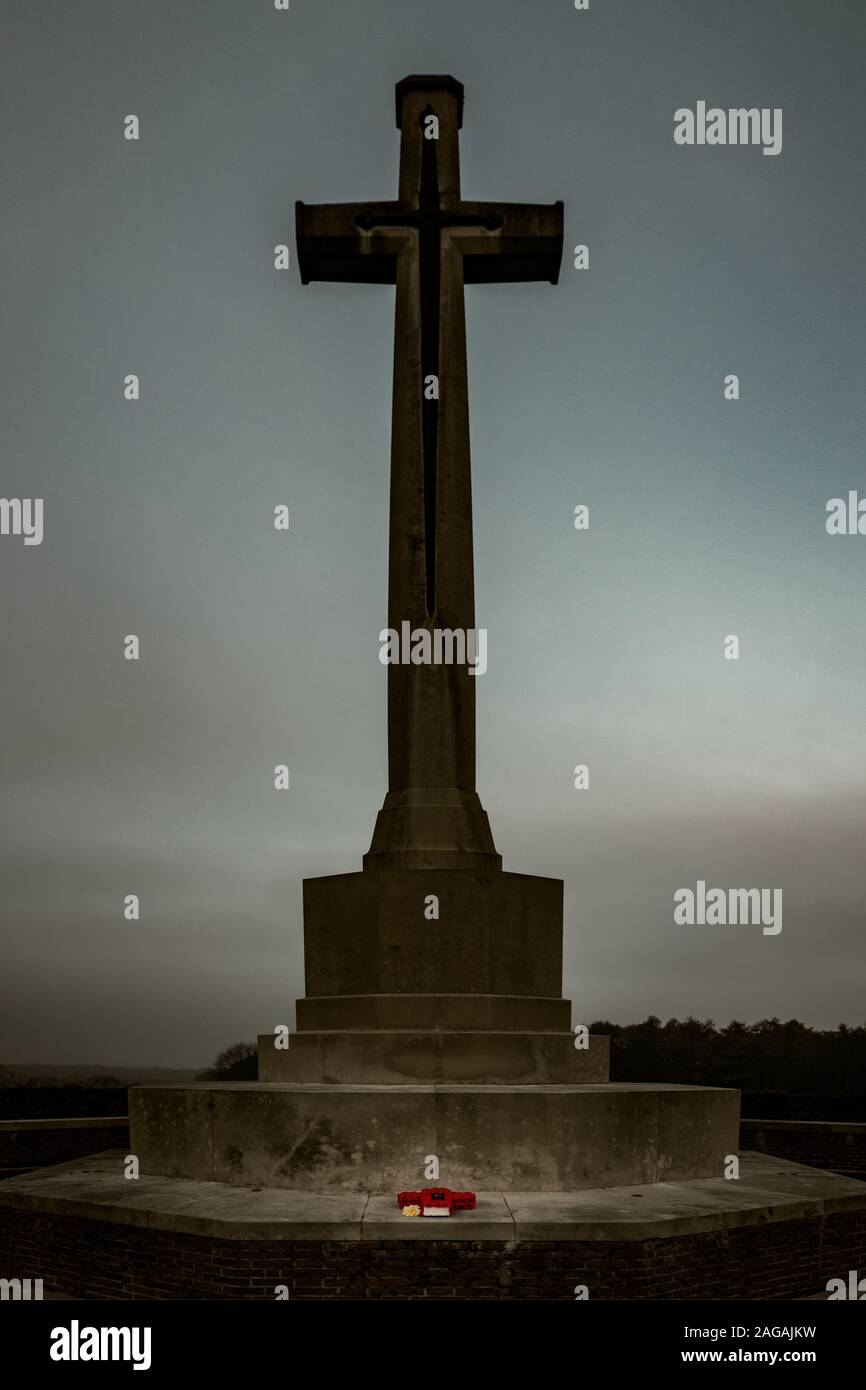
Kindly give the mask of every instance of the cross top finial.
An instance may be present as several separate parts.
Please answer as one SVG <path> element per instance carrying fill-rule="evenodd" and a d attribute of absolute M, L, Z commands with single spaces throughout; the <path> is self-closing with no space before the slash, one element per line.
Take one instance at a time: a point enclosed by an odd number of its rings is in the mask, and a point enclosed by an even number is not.
<path fill-rule="evenodd" d="M 396 123 L 398 128 L 402 130 L 402 112 L 404 97 L 410 92 L 417 91 L 432 92 L 439 91 L 446 92 L 458 100 L 458 128 L 462 127 L 464 92 L 463 84 L 449 75 L 416 75 L 408 76 L 396 84 L 395 92 L 396 98 Z"/>

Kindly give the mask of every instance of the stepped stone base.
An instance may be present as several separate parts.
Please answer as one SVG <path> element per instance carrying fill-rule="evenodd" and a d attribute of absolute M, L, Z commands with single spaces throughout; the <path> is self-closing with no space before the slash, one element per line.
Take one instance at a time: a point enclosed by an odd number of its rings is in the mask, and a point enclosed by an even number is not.
<path fill-rule="evenodd" d="M 571 1016 L 571 1002 L 560 997 L 472 994 L 428 994 L 397 993 L 318 996 L 298 999 L 296 1003 L 298 1030 L 380 1030 L 413 1031 L 419 1030 L 488 1031 L 569 1031 Z"/>
<path fill-rule="evenodd" d="M 123 1179 L 123 1149 L 0 1182 L 0 1244 L 5 1269 L 20 1278 L 43 1278 L 46 1293 L 97 1299 L 275 1299 L 278 1285 L 287 1288 L 291 1299 L 574 1299 L 576 1286 L 585 1285 L 590 1300 L 666 1299 L 761 1300 L 803 1298 L 826 1290 L 827 1281 L 866 1267 L 866 1184 L 762 1155 L 743 1154 L 739 1181 L 696 1181 L 554 1194 L 511 1191 L 480 1191 L 477 1209 L 439 1221 L 403 1218 L 390 1194 L 315 1195 L 164 1178 Z"/>
<path fill-rule="evenodd" d="M 539 1032 L 348 1031 L 340 1030 L 291 1034 L 289 1049 L 277 1049 L 273 1035 L 261 1035 L 258 1040 L 259 1080 L 263 1082 L 291 1081 L 295 1082 L 393 1084 L 436 1081 L 527 1084 L 607 1082 L 609 1074 L 609 1040 L 605 1037 L 590 1037 L 588 1050 L 577 1050 L 571 1033 Z"/>
<path fill-rule="evenodd" d="M 525 1085 L 325 1085 L 294 1083 L 199 1083 L 129 1088 L 131 1151 L 139 1157 L 142 1173 L 234 1184 L 328 1192 L 397 1191 L 419 1178 L 428 1154 L 439 1157 L 441 1182 L 449 1187 L 476 1189 L 505 1186 L 551 1192 L 632 1183 L 691 1180 L 719 1176 L 738 1143 L 739 1093 L 731 1090 L 647 1084 Z"/>

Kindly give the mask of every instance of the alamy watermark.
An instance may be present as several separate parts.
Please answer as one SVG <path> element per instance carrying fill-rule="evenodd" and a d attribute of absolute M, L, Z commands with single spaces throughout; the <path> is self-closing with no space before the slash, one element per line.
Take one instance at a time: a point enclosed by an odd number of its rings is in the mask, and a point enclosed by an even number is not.
<path fill-rule="evenodd" d="M 739 925 L 761 924 L 765 935 L 778 935 L 782 930 L 782 889 L 707 888 L 705 881 L 698 880 L 695 889 L 681 888 L 674 891 L 674 924 L 679 925 Z"/>
<path fill-rule="evenodd" d="M 43 1301 L 43 1278 L 32 1279 L 15 1279 L 0 1278 L 0 1301 Z"/>
<path fill-rule="evenodd" d="M 832 536 L 841 535 L 866 535 L 866 498 L 861 498 L 856 490 L 849 490 L 847 498 L 832 498 L 827 501 L 825 527 L 828 534 Z"/>
<path fill-rule="evenodd" d="M 379 634 L 379 660 L 383 665 L 396 664 L 409 665 L 467 665 L 471 676 L 481 676 L 487 671 L 487 629 L 412 628 L 410 621 L 402 621 L 400 629 L 383 629 Z"/>
<path fill-rule="evenodd" d="M 152 1335 L 150 1327 L 111 1327 L 81 1326 L 77 1319 L 72 1319 L 69 1327 L 57 1326 L 51 1332 L 50 1358 L 54 1361 L 118 1361 L 133 1362 L 133 1371 L 146 1370 L 151 1367 L 151 1341 Z"/>
<path fill-rule="evenodd" d="M 733 108 L 725 109 L 708 106 L 705 100 L 698 100 L 695 111 L 688 108 L 679 108 L 674 115 L 674 142 L 679 145 L 763 145 L 762 155 L 775 156 L 782 152 L 783 108 Z"/>
<path fill-rule="evenodd" d="M 848 1270 L 847 1284 L 843 1278 L 832 1278 L 825 1284 L 828 1297 L 827 1301 L 866 1301 L 866 1278 L 860 1278 L 858 1270 Z"/>
<path fill-rule="evenodd" d="M 8 535 L 23 536 L 25 545 L 40 545 L 43 539 L 43 498 L 0 498 L 0 535 Z"/>

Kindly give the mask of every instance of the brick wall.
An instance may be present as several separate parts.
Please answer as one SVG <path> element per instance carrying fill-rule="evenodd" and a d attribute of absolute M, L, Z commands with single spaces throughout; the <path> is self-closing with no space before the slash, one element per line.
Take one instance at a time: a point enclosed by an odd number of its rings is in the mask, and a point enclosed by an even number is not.
<path fill-rule="evenodd" d="M 574 1299 L 574 1285 L 587 1284 L 591 1299 L 767 1299 L 815 1294 L 833 1277 L 845 1277 L 849 1268 L 866 1268 L 866 1212 L 853 1212 L 667 1239 L 627 1242 L 348 1241 L 342 1242 L 225 1240 L 40 1213 L 0 1212 L 0 1262 L 7 1277 L 42 1278 L 46 1292 L 59 1291 L 74 1297 L 117 1299 L 273 1299 L 275 1285 L 287 1284 L 292 1299 Z"/>
<path fill-rule="evenodd" d="M 129 1145 L 129 1126 L 126 1117 L 107 1118 L 101 1119 L 69 1119 L 49 1121 L 0 1121 L 0 1169 L 21 1169 L 56 1164 L 103 1151 Z"/>
<path fill-rule="evenodd" d="M 740 1149 L 757 1151 L 812 1166 L 850 1173 L 866 1172 L 866 1124 L 750 1119 L 741 1120 Z"/>

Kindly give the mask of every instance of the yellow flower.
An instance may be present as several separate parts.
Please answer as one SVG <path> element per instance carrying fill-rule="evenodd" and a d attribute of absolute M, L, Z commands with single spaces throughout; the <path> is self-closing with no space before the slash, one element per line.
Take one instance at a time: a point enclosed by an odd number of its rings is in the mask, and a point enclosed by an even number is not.
<path fill-rule="evenodd" d="M 420 1216 L 421 1212 L 421 1208 L 416 1204 L 405 1205 L 401 1210 L 403 1215 L 410 1217 Z"/>

